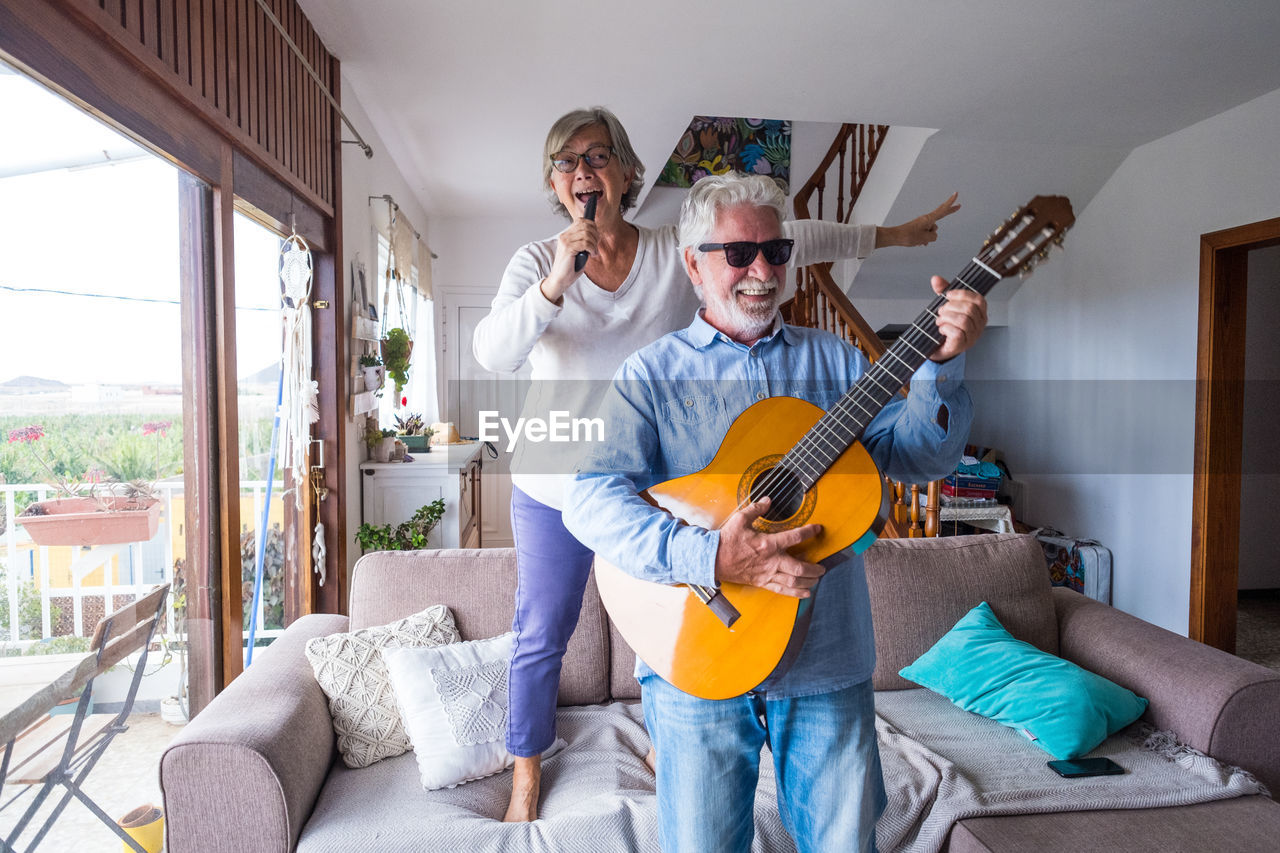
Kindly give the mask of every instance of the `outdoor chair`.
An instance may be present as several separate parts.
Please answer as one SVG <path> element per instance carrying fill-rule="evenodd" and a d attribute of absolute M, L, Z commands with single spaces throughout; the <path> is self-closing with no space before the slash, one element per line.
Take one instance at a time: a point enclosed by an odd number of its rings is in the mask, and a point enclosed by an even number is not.
<path fill-rule="evenodd" d="M 60 786 L 66 789 L 56 806 L 39 827 L 26 850 L 34 850 L 74 796 L 122 839 L 127 848 L 146 853 L 145 849 L 131 837 L 86 794 L 81 785 L 116 736 L 125 730 L 146 664 L 148 649 L 164 611 L 170 585 L 166 582 L 142 598 L 111 613 L 97 624 L 89 651 L 82 660 L 0 719 L 0 742 L 7 742 L 0 770 L 5 785 L 26 786 L 0 806 L 0 811 L 13 805 L 33 787 L 39 786 L 38 792 L 0 846 L 1 853 L 16 853 L 18 840 L 46 799 Z M 115 714 L 90 714 L 93 679 L 141 649 L 123 707 Z M 81 689 L 74 714 L 49 714 L 53 707 L 73 697 Z"/>

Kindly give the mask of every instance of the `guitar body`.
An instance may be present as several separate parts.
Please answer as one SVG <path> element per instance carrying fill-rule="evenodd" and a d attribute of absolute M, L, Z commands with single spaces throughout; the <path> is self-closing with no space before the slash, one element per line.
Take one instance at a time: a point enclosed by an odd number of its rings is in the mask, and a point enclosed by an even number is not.
<path fill-rule="evenodd" d="M 640 580 L 597 556 L 595 562 L 597 586 L 616 627 L 642 660 L 667 681 L 690 694 L 713 700 L 738 696 L 758 686 L 799 647 L 803 638 L 796 633 L 801 600 L 752 586 L 726 583 L 720 591 L 741 615 L 730 629 L 688 586 L 657 584 Z M 647 499 L 687 523 L 716 530 L 751 496 L 753 486 L 769 473 L 778 459 L 795 445 L 824 413 L 819 407 L 792 397 L 773 397 L 754 404 L 735 420 L 714 459 L 702 471 L 656 485 L 645 492 Z M 820 535 L 791 549 L 794 556 L 815 563 L 862 540 L 869 545 L 887 517 L 888 500 L 883 478 L 862 445 L 853 444 L 809 490 L 796 494 L 781 518 L 765 517 L 755 527 L 768 533 L 816 522 L 824 527 Z M 785 504 L 781 495 L 772 499 L 776 508 Z"/>

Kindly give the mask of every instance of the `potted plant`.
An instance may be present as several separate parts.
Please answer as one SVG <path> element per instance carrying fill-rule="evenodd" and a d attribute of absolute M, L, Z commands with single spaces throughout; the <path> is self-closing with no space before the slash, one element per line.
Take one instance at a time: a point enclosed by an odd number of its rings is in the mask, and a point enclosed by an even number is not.
<path fill-rule="evenodd" d="M 418 550 L 427 548 L 429 535 L 443 517 L 445 510 L 445 501 L 441 498 L 419 508 L 410 519 L 393 528 L 390 524 L 378 526 L 367 523 L 361 524 L 356 533 L 356 540 L 365 552 L 392 550 Z"/>
<path fill-rule="evenodd" d="M 426 425 L 422 416 L 415 413 L 408 413 L 404 417 L 394 416 L 397 431 L 399 438 L 410 452 L 430 452 L 429 438 L 434 434 L 434 430 Z"/>
<path fill-rule="evenodd" d="M 381 355 L 386 374 L 393 380 L 398 400 L 408 380 L 407 376 L 413 347 L 413 343 L 405 329 L 397 327 L 389 330 L 380 342 Z"/>
<path fill-rule="evenodd" d="M 385 381 L 383 362 L 374 353 L 365 353 L 360 356 L 359 363 L 364 381 L 366 391 L 380 391 Z"/>
<path fill-rule="evenodd" d="M 158 530 L 161 506 L 154 483 L 143 479 L 127 482 L 115 481 L 109 490 L 103 490 L 100 483 L 82 484 L 58 474 L 49 463 L 34 447 L 46 435 L 40 425 L 32 425 L 9 432 L 9 443 L 25 443 L 40 466 L 49 476 L 57 491 L 57 497 L 31 503 L 18 518 L 33 542 L 41 546 L 85 546 L 150 541 Z M 157 480 L 159 476 L 159 441 L 171 423 L 151 422 L 143 425 L 143 435 L 157 434 Z"/>
<path fill-rule="evenodd" d="M 394 449 L 396 438 L 395 430 L 389 429 L 380 429 L 374 421 L 367 426 L 364 435 L 365 443 L 369 450 L 371 460 L 377 462 L 388 462 Z"/>

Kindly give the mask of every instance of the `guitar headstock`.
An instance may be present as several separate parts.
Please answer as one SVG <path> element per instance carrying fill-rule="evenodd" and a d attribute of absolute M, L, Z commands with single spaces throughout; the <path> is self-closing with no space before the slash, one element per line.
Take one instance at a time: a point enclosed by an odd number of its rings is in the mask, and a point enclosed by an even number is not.
<path fill-rule="evenodd" d="M 1070 202 L 1065 196 L 1036 196 L 993 232 L 976 258 L 1003 278 L 1016 274 L 1029 275 L 1034 266 L 1048 257 L 1050 248 L 1054 245 L 1061 246 L 1065 234 L 1075 221 Z"/>

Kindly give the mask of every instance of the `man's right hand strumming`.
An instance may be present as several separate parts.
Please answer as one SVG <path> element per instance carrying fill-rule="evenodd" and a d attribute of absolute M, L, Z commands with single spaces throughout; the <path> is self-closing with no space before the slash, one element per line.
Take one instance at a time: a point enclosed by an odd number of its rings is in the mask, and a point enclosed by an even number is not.
<path fill-rule="evenodd" d="M 803 561 L 791 555 L 787 549 L 818 536 L 822 525 L 810 524 L 776 533 L 762 533 L 752 526 L 769 508 L 769 498 L 765 497 L 733 513 L 720 530 L 720 537 L 715 564 L 716 581 L 756 586 L 784 595 L 800 598 L 809 598 L 810 591 L 827 570 L 821 565 Z"/>

